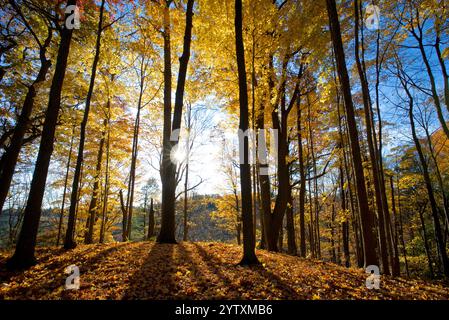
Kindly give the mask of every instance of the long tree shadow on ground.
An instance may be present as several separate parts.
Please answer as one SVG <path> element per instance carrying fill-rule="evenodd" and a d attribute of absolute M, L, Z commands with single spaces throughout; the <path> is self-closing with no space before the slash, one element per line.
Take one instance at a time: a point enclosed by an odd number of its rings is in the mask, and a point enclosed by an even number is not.
<path fill-rule="evenodd" d="M 57 255 L 49 255 L 47 254 L 42 257 L 37 256 L 38 264 L 29 270 L 25 270 L 18 272 L 11 272 L 6 270 L 3 263 L 0 269 L 0 282 L 7 283 L 12 280 L 19 283 L 24 282 L 30 284 L 26 286 L 18 286 L 8 294 L 24 299 L 41 296 L 43 292 L 53 292 L 64 286 L 67 275 L 64 271 L 66 267 L 72 264 L 79 266 L 81 274 L 88 272 L 93 272 L 101 266 L 103 260 L 121 248 L 124 244 L 118 244 L 118 245 L 97 251 L 99 245 L 93 245 L 79 249 L 78 248 L 72 251 L 73 254 L 63 259 L 59 259 Z M 70 298 L 68 291 L 62 291 L 60 298 L 65 299 Z M 38 281 L 34 280 L 26 280 L 31 277 L 36 273 L 40 274 Z M 94 253 L 91 257 L 89 253 Z M 61 250 L 56 252 L 65 252 Z"/>
<path fill-rule="evenodd" d="M 244 299 L 257 295 L 261 283 L 266 284 L 268 290 L 277 291 L 277 296 L 286 299 L 304 299 L 304 296 L 300 296 L 286 281 L 268 270 L 261 265 L 249 267 L 237 266 L 235 262 L 210 253 L 199 244 L 182 243 L 176 244 L 159 244 L 155 243 L 137 271 L 129 277 L 128 286 L 120 297 L 125 300 L 136 299 Z M 261 293 L 260 298 L 265 298 Z"/>
<path fill-rule="evenodd" d="M 176 283 L 174 280 L 174 276 L 177 266 L 176 261 L 173 257 L 175 244 L 161 244 L 155 243 L 141 265 L 140 269 L 129 278 L 129 285 L 122 295 L 122 299 L 126 300 L 143 299 L 162 299 L 170 293 L 177 293 Z"/>
<path fill-rule="evenodd" d="M 281 298 L 288 299 L 298 299 L 303 298 L 285 281 L 268 270 L 262 264 L 245 267 L 239 267 L 234 264 L 227 263 L 224 267 L 234 269 L 233 275 L 238 277 L 239 275 L 237 268 L 243 268 L 251 277 L 247 279 L 243 278 L 238 278 L 238 282 L 239 287 L 235 287 L 235 281 L 230 280 L 223 272 L 223 262 L 219 261 L 216 257 L 208 253 L 204 248 L 197 244 L 193 243 L 199 254 L 205 262 L 207 266 L 211 271 L 222 279 L 230 288 L 239 292 L 250 292 L 254 289 L 257 290 L 261 289 L 253 286 L 256 283 L 269 283 L 272 288 L 281 294 Z M 238 298 L 240 298 L 236 292 Z"/>

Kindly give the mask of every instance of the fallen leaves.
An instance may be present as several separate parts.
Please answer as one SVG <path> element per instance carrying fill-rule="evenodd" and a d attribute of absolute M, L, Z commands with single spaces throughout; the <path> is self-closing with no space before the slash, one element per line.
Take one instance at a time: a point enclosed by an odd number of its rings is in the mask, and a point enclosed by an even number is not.
<path fill-rule="evenodd" d="M 63 252 L 55 248 L 40 248 L 37 253 L 39 264 L 23 273 L 11 273 L 4 270 L 5 254 L 0 255 L 0 299 L 311 299 L 315 300 L 326 299 L 449 299 L 449 288 L 442 283 L 437 283 L 382 276 L 380 290 L 370 290 L 365 287 L 366 274 L 360 269 L 346 268 L 329 263 L 259 250 L 257 254 L 262 263 L 258 266 L 244 267 L 237 265 L 241 257 L 241 247 L 219 243 L 203 243 L 155 244 L 151 242 L 121 243 L 101 245 L 81 245 L 71 251 Z M 64 290 L 66 276 L 64 268 L 73 263 L 80 268 L 81 286 L 79 290 Z"/>

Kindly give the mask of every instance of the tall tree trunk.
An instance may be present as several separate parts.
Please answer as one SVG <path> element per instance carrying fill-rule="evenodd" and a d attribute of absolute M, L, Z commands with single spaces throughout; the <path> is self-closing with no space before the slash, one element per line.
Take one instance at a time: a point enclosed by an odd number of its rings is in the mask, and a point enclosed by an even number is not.
<path fill-rule="evenodd" d="M 55 70 L 50 90 L 48 106 L 45 113 L 45 117 L 39 149 L 32 181 L 26 207 L 24 211 L 24 218 L 14 255 L 7 262 L 8 269 L 16 269 L 27 268 L 35 264 L 36 260 L 34 256 L 42 203 L 50 160 L 53 150 L 53 146 L 57 121 L 60 108 L 61 95 L 70 47 L 73 29 L 68 29 L 64 27 L 61 32 L 61 36 L 56 63 Z M 76 5 L 76 0 L 67 0 L 67 6 Z M 69 14 L 66 14 L 64 21 L 69 18 Z"/>
<path fill-rule="evenodd" d="M 150 203 L 149 217 L 148 224 L 148 230 L 147 239 L 150 240 L 154 235 L 155 219 L 154 215 L 154 211 L 153 198 L 151 198 Z"/>
<path fill-rule="evenodd" d="M 77 202 L 77 198 L 80 180 L 80 173 L 83 162 L 85 138 L 87 124 L 90 110 L 90 106 L 93 93 L 98 63 L 100 55 L 101 41 L 101 35 L 103 27 L 103 17 L 105 2 L 105 0 L 102 0 L 100 10 L 100 14 L 96 37 L 95 54 L 92 67 L 90 81 L 85 106 L 84 113 L 80 129 L 80 136 L 76 166 L 72 186 L 71 197 L 68 221 L 64 244 L 64 249 L 72 249 L 76 247 L 75 233 L 76 225 L 76 218 L 75 220 Z"/>
<path fill-rule="evenodd" d="M 127 211 L 126 206 L 124 201 L 123 192 L 121 189 L 119 192 L 119 196 L 120 206 L 122 214 L 122 241 L 127 241 L 127 235 L 126 231 L 127 227 Z"/>
<path fill-rule="evenodd" d="M 307 95 L 308 115 L 308 126 L 309 132 L 310 152 L 312 164 L 312 168 L 314 176 L 313 181 L 313 197 L 314 219 L 315 225 L 313 229 L 314 231 L 313 237 L 314 239 L 315 251 L 316 255 L 320 260 L 321 256 L 320 236 L 319 219 L 318 187 L 317 174 L 317 170 L 315 153 L 314 148 L 314 141 L 312 125 L 311 106 L 309 101 L 309 97 Z"/>
<path fill-rule="evenodd" d="M 106 139 L 106 156 L 105 173 L 104 190 L 104 194 L 102 212 L 102 219 L 101 223 L 100 232 L 99 242 L 104 243 L 106 229 L 107 217 L 108 207 L 109 185 L 109 170 L 110 148 L 110 98 L 108 98 L 107 105 L 107 121 L 106 130 L 107 134 Z"/>
<path fill-rule="evenodd" d="M 380 251 L 383 269 L 383 273 L 389 275 L 390 271 L 388 255 L 386 231 L 386 226 L 381 195 L 379 176 L 379 171 L 376 150 L 373 140 L 375 135 L 375 128 L 371 125 L 373 124 L 372 117 L 370 110 L 371 100 L 366 75 L 361 62 L 359 51 L 359 4 L 358 0 L 354 0 L 355 28 L 355 57 L 358 73 L 360 79 L 362 91 L 364 112 L 365 116 L 365 122 L 367 134 L 367 140 L 371 165 L 375 196 L 375 201 L 378 214 Z"/>
<path fill-rule="evenodd" d="M 260 192 L 259 192 L 261 212 L 261 221 L 263 234 L 262 236 L 264 248 L 268 248 L 268 239 L 271 229 L 266 225 L 270 222 L 271 208 L 271 196 L 269 176 L 266 174 L 268 171 L 268 158 L 266 154 L 266 147 L 265 125 L 264 123 L 265 119 L 264 115 L 265 111 L 265 103 L 263 100 L 260 104 L 259 110 L 256 119 L 256 128 L 258 132 L 258 139 L 256 139 L 258 156 L 257 163 L 257 171 L 259 187 Z"/>
<path fill-rule="evenodd" d="M 62 227 L 64 216 L 65 201 L 66 197 L 68 180 L 70 168 L 72 154 L 73 148 L 73 143 L 74 141 L 76 124 L 73 125 L 73 126 L 71 139 L 69 151 L 66 168 L 66 172 L 65 176 L 63 193 L 62 202 L 59 219 L 58 228 L 58 233 L 57 237 L 56 246 L 59 246 L 60 239 L 62 231 Z"/>
<path fill-rule="evenodd" d="M 350 195 L 352 218 L 354 215 L 354 211 L 352 199 L 352 194 L 350 177 L 347 171 L 347 163 L 345 147 L 345 142 L 343 134 L 341 119 L 340 106 L 340 95 L 338 89 L 338 85 L 336 77 L 334 76 L 335 84 L 337 88 L 336 100 L 337 106 L 338 125 L 339 139 L 339 144 L 341 155 L 339 162 L 340 190 L 341 204 L 341 208 L 344 215 L 345 215 L 344 220 L 342 223 L 342 233 L 343 249 L 345 261 L 345 266 L 350 268 L 349 231 L 349 222 L 347 216 L 347 212 L 345 186 L 345 178 L 343 168 L 343 164 L 345 169 L 347 178 L 348 187 Z M 359 254 L 357 229 L 354 227 L 355 235 L 355 242 L 357 258 Z M 355 221 L 353 221 L 353 226 L 355 226 Z"/>
<path fill-rule="evenodd" d="M 362 268 L 364 263 L 363 254 L 363 249 L 361 245 L 362 241 L 360 238 L 359 231 L 360 227 L 359 220 L 359 216 L 356 212 L 354 201 L 354 199 L 352 178 L 354 175 L 350 173 L 353 172 L 353 169 L 349 162 L 347 158 L 346 149 L 347 144 L 343 131 L 342 117 L 340 111 L 340 97 L 338 94 L 337 99 L 337 108 L 339 128 L 339 135 L 341 142 L 342 150 L 342 154 L 344 169 L 346 176 L 346 180 L 348 184 L 349 201 L 351 213 L 352 226 L 354 234 L 355 245 L 357 266 Z M 347 134 L 348 130 L 347 125 L 345 125 L 345 131 Z"/>
<path fill-rule="evenodd" d="M 408 265 L 407 254 L 404 237 L 403 227 L 402 210 L 400 194 L 399 181 L 399 174 L 397 177 L 397 184 L 398 188 L 397 195 L 398 193 L 397 200 L 398 205 L 399 225 L 399 235 L 402 247 L 403 254 L 404 258 L 405 266 L 407 277 L 411 277 L 410 276 Z M 390 183 L 391 183 L 392 192 L 394 192 L 393 180 L 391 179 Z"/>
<path fill-rule="evenodd" d="M 314 234 L 315 234 L 314 229 L 314 224 L 313 207 L 312 194 L 311 179 L 309 174 L 308 185 L 308 192 L 309 212 L 309 239 L 310 245 L 311 257 L 314 258 L 316 257 L 316 250 Z M 308 147 L 310 147 L 310 143 L 308 143 Z"/>
<path fill-rule="evenodd" d="M 292 188 L 290 188 L 290 191 L 288 195 L 288 203 L 286 211 L 287 229 L 287 237 L 288 249 L 288 253 L 292 255 L 296 255 L 297 254 L 297 250 L 295 234 L 294 216 L 293 207 Z"/>
<path fill-rule="evenodd" d="M 348 126 L 351 150 L 357 189 L 357 194 L 362 231 L 364 250 L 364 262 L 365 266 L 372 265 L 378 265 L 378 260 L 376 254 L 376 244 L 374 230 L 374 225 L 372 213 L 369 207 L 368 202 L 365 181 L 358 137 L 358 133 L 351 93 L 350 83 L 346 65 L 345 56 L 341 36 L 340 25 L 335 0 L 326 0 L 327 8 L 329 19 L 331 34 L 334 50 L 338 73 L 343 93 L 345 104 L 347 122 Z"/>
<path fill-rule="evenodd" d="M 242 157 L 241 153 L 239 158 L 243 158 L 240 164 L 240 174 L 242 211 L 243 251 L 243 257 L 239 264 L 246 265 L 256 264 L 259 263 L 255 253 L 255 243 L 253 233 L 252 204 L 251 183 L 251 176 L 248 151 L 249 143 L 248 138 L 243 138 L 243 146 L 239 146 L 240 153 L 244 152 Z M 239 129 L 243 134 L 248 128 L 249 117 L 248 114 L 248 98 L 244 48 L 242 24 L 243 26 L 242 0 L 235 0 L 235 19 L 234 23 L 235 29 L 236 57 L 238 69 L 239 89 L 240 115 Z"/>
<path fill-rule="evenodd" d="M 396 254 L 393 261 L 394 263 L 392 268 L 397 270 L 393 273 L 399 275 L 400 275 L 400 270 L 399 251 L 398 247 L 399 243 L 399 218 L 396 209 L 395 197 L 393 183 L 393 176 L 390 176 L 391 198 L 393 216 L 394 226 L 394 242 L 395 250 Z M 406 261 L 406 256 L 404 256 L 404 257 Z"/>
<path fill-rule="evenodd" d="M 374 143 L 377 148 L 377 157 L 379 168 L 379 174 L 382 202 L 385 219 L 387 226 L 386 230 L 388 234 L 386 234 L 390 253 L 391 257 L 392 275 L 395 276 L 400 276 L 400 269 L 398 245 L 393 235 L 393 230 L 391 222 L 387 193 L 386 192 L 386 182 L 383 161 L 383 126 L 380 108 L 380 100 L 379 96 L 380 92 L 380 80 L 382 64 L 384 60 L 385 54 L 392 41 L 388 42 L 382 56 L 380 56 L 380 38 L 381 32 L 379 28 L 377 31 L 376 43 L 375 78 L 375 90 L 376 112 L 378 120 L 378 140 L 375 133 L 374 135 Z M 370 111 L 372 116 L 373 128 L 375 128 L 373 107 L 370 103 Z M 360 15 L 363 16 L 362 2 L 360 2 Z"/>
<path fill-rule="evenodd" d="M 88 218 L 86 222 L 85 244 L 89 244 L 93 243 L 94 226 L 98 216 L 99 209 L 98 198 L 101 197 L 100 190 L 100 179 L 102 163 L 104 149 L 106 130 L 107 123 L 107 119 L 104 119 L 103 124 L 104 128 L 105 128 L 101 134 L 102 135 L 99 143 L 99 147 L 97 157 L 97 161 L 95 171 L 94 183 L 93 187 L 92 196 L 89 207 L 89 214 Z"/>
<path fill-rule="evenodd" d="M 432 263 L 431 252 L 428 240 L 425 224 L 424 218 L 423 214 L 427 206 L 427 202 L 426 205 L 420 207 L 418 211 L 419 211 L 419 216 L 421 224 L 422 231 L 422 235 L 426 254 L 427 256 L 429 270 L 432 280 L 434 277 L 434 273 Z"/>
<path fill-rule="evenodd" d="M 278 251 L 281 252 L 283 251 L 284 235 L 284 218 L 283 218 L 280 229 L 279 230 L 279 235 L 277 240 L 278 242 Z"/>
<path fill-rule="evenodd" d="M 158 236 L 157 241 L 161 243 L 176 243 L 175 234 L 175 203 L 176 181 L 176 166 L 170 159 L 171 150 L 178 144 L 179 138 L 176 133 L 180 129 L 181 123 L 183 102 L 186 76 L 188 64 L 190 56 L 190 50 L 193 14 L 193 8 L 194 0 L 188 0 L 186 15 L 186 24 L 183 47 L 183 52 L 180 61 L 174 108 L 173 124 L 171 127 L 171 76 L 170 23 L 169 8 L 171 1 L 167 1 L 167 5 L 164 9 L 164 108 L 164 121 L 163 144 L 163 150 L 161 171 L 162 189 L 162 199 L 161 228 Z M 174 141 L 170 140 L 173 131 L 175 134 Z"/>
<path fill-rule="evenodd" d="M 258 164 L 256 164 L 256 188 L 257 206 L 257 211 L 256 211 L 259 216 L 260 225 L 261 231 L 260 229 L 261 236 L 259 244 L 259 248 L 261 249 L 265 249 L 266 247 L 265 227 L 264 224 L 264 215 L 263 211 L 261 207 L 261 203 L 260 184 L 260 175 L 258 174 L 260 169 Z"/>
<path fill-rule="evenodd" d="M 306 177 L 304 165 L 304 160 L 302 140 L 302 125 L 301 112 L 300 95 L 297 100 L 297 129 L 298 151 L 298 155 L 299 169 L 300 179 L 299 202 L 299 206 L 300 240 L 300 253 L 301 257 L 306 258 L 306 245 L 305 222 L 305 207 L 306 185 Z"/>
<path fill-rule="evenodd" d="M 192 106 L 188 105 L 187 112 L 187 127 L 186 150 L 186 166 L 185 170 L 184 193 L 184 209 L 183 214 L 184 218 L 183 234 L 183 241 L 187 241 L 188 237 L 188 184 L 189 172 L 190 150 L 190 141 L 191 119 L 191 107 Z"/>
<path fill-rule="evenodd" d="M 347 212 L 346 203 L 346 198 L 344 184 L 344 176 L 342 164 L 340 162 L 339 168 L 340 184 L 340 188 L 341 208 L 343 213 L 345 217 L 342 223 L 342 233 L 343 249 L 345 261 L 345 265 L 346 267 L 350 267 L 350 262 L 349 239 L 349 227 L 348 220 L 346 217 Z"/>
<path fill-rule="evenodd" d="M 126 203 L 127 215 L 126 233 L 125 231 L 126 240 L 131 240 L 132 225 L 132 221 L 134 201 L 135 180 L 136 172 L 137 159 L 138 155 L 140 124 L 140 117 L 142 106 L 142 99 L 144 91 L 145 82 L 144 69 L 144 57 L 142 57 L 141 65 L 140 70 L 141 74 L 140 81 L 140 89 L 138 101 L 136 118 L 134 123 L 133 138 L 130 173 L 128 184 L 127 200 Z"/>
<path fill-rule="evenodd" d="M 183 225 L 183 241 L 187 241 L 188 237 L 188 197 L 187 199 L 188 191 L 188 175 L 189 165 L 187 162 L 186 167 L 185 177 L 184 190 L 184 203 L 183 214 L 184 218 Z"/>
<path fill-rule="evenodd" d="M 235 226 L 236 224 L 236 233 L 237 241 L 238 245 L 241 245 L 242 222 L 241 220 L 240 211 L 240 202 L 236 187 L 234 184 L 233 189 L 234 199 L 235 203 L 236 217 Z"/>
<path fill-rule="evenodd" d="M 334 202 L 332 203 L 331 216 L 330 231 L 330 235 L 331 245 L 329 249 L 330 251 L 330 255 L 333 263 L 337 263 L 337 258 L 335 248 L 334 231 L 335 227 L 335 206 Z"/>

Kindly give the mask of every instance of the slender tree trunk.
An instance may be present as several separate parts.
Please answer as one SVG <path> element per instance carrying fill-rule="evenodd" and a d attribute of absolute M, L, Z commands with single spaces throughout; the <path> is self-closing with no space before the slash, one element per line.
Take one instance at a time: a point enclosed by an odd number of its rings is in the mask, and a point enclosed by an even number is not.
<path fill-rule="evenodd" d="M 431 253 L 426 230 L 424 218 L 423 213 L 426 209 L 426 205 L 419 208 L 419 216 L 421 224 L 422 231 L 422 235 L 424 243 L 425 250 L 427 257 L 429 270 L 432 280 L 434 277 L 434 270 L 433 272 Z"/>
<path fill-rule="evenodd" d="M 358 0 L 354 0 L 355 26 L 355 56 L 359 78 L 361 83 L 365 118 L 365 122 L 367 133 L 367 140 L 372 171 L 373 181 L 375 196 L 375 201 L 378 214 L 380 251 L 383 269 L 383 273 L 389 275 L 390 271 L 388 255 L 386 231 L 386 226 L 381 195 L 379 176 L 379 171 L 376 150 L 373 140 L 375 135 L 375 129 L 372 125 L 372 118 L 370 110 L 370 106 L 371 102 L 367 79 L 360 59 L 359 48 L 359 9 Z"/>
<path fill-rule="evenodd" d="M 354 234 L 355 245 L 356 251 L 356 256 L 357 266 L 361 268 L 364 264 L 363 241 L 361 238 L 361 232 L 360 225 L 359 221 L 360 217 L 357 213 L 357 209 L 356 204 L 354 200 L 353 183 L 353 168 L 351 165 L 352 161 L 348 161 L 347 157 L 347 153 L 346 146 L 348 145 L 347 141 L 343 135 L 343 131 L 340 110 L 340 103 L 338 103 L 338 108 L 337 108 L 339 120 L 339 133 L 342 144 L 343 161 L 346 178 L 348 185 L 349 200 L 351 213 L 352 226 Z M 347 124 L 345 124 L 345 131 L 348 136 L 348 131 Z"/>
<path fill-rule="evenodd" d="M 185 171 L 184 192 L 184 213 L 183 211 L 184 218 L 183 237 L 183 241 L 187 241 L 188 237 L 188 184 L 189 172 L 190 150 L 189 149 L 190 143 L 191 117 L 191 106 L 189 105 L 187 109 L 187 127 L 186 150 L 186 167 Z"/>
<path fill-rule="evenodd" d="M 341 207 L 342 211 L 345 216 L 345 217 L 342 223 L 342 233 L 343 249 L 345 261 L 345 265 L 346 267 L 350 267 L 350 262 L 349 239 L 349 226 L 348 221 L 346 217 L 347 212 L 346 203 L 346 198 L 344 186 L 344 176 L 342 164 L 340 163 L 339 167 L 340 185 L 340 189 Z"/>
<path fill-rule="evenodd" d="M 101 35 L 103 26 L 103 17 L 105 2 L 105 0 L 102 0 L 100 10 L 100 14 L 96 38 L 95 54 L 92 67 L 89 87 L 86 99 L 85 108 L 80 130 L 80 136 L 77 159 L 73 181 L 68 221 L 64 245 L 64 249 L 72 249 L 76 247 L 75 233 L 76 227 L 76 218 L 75 220 L 77 202 L 77 198 L 80 180 L 81 167 L 83 162 L 85 138 L 87 124 L 90 110 L 90 106 L 93 93 L 98 63 L 100 55 L 101 41 Z"/>
<path fill-rule="evenodd" d="M 375 133 L 374 135 L 374 143 L 376 147 L 377 157 L 379 168 L 379 174 L 381 194 L 383 206 L 383 210 L 387 227 L 386 230 L 387 242 L 391 258 L 392 274 L 394 276 L 400 276 L 400 269 L 398 245 L 394 238 L 389 209 L 387 193 L 386 192 L 386 182 L 383 161 L 383 151 L 382 153 L 383 145 L 383 127 L 380 106 L 379 92 L 381 69 L 384 57 L 380 58 L 380 37 L 381 33 L 379 28 L 377 31 L 376 46 L 375 75 L 376 73 L 375 88 L 376 110 L 378 121 L 378 140 Z M 375 129 L 373 106 L 370 104 L 371 117 L 373 122 L 372 125 Z M 362 3 L 360 1 L 360 15 L 363 16 Z M 385 53 L 391 43 L 391 39 L 385 49 Z M 366 77 L 366 71 L 365 73 L 365 79 Z"/>
<path fill-rule="evenodd" d="M 132 221 L 134 201 L 135 179 L 136 173 L 136 169 L 138 153 L 138 147 L 140 127 L 140 117 L 142 106 L 142 99 L 144 91 L 145 80 L 144 71 L 144 57 L 142 57 L 141 66 L 140 89 L 137 108 L 137 112 L 135 121 L 134 125 L 132 150 L 131 161 L 130 174 L 128 184 L 127 200 L 126 205 L 127 213 L 126 236 L 126 240 L 131 240 L 132 225 Z"/>
<path fill-rule="evenodd" d="M 89 244 L 93 243 L 94 226 L 97 219 L 99 210 L 99 206 L 98 201 L 101 196 L 100 191 L 100 179 L 104 148 L 107 122 L 107 119 L 104 119 L 103 125 L 105 129 L 102 133 L 102 136 L 99 143 L 99 147 L 97 157 L 97 161 L 95 171 L 95 175 L 92 196 L 89 207 L 89 215 L 86 223 L 85 244 Z"/>
<path fill-rule="evenodd" d="M 39 149 L 32 181 L 26 207 L 24 211 L 24 218 L 14 255 L 7 262 L 8 269 L 16 269 L 27 268 L 35 264 L 36 260 L 34 256 L 42 203 L 51 155 L 53 151 L 53 147 L 55 132 L 60 106 L 61 95 L 70 47 L 73 29 L 68 29 L 64 27 L 61 32 L 61 36 L 56 63 L 55 70 L 50 90 L 48 106 L 45 113 L 45 117 Z M 76 5 L 76 0 L 68 0 L 66 5 Z M 67 13 L 64 20 L 68 19 L 69 15 Z"/>
<path fill-rule="evenodd" d="M 186 167 L 185 175 L 184 192 L 184 209 L 183 213 L 184 217 L 183 238 L 183 241 L 187 241 L 188 237 L 188 197 L 187 199 L 188 191 L 188 175 L 189 165 L 187 162 Z"/>
<path fill-rule="evenodd" d="M 300 253 L 301 257 L 306 258 L 306 245 L 305 222 L 305 207 L 306 185 L 306 176 L 305 172 L 304 163 L 302 132 L 301 106 L 300 101 L 300 95 L 297 100 L 297 129 L 298 151 L 298 156 L 300 179 L 299 202 L 300 238 Z"/>
<path fill-rule="evenodd" d="M 311 181 L 310 176 L 309 174 L 308 184 L 308 188 L 309 214 L 309 221 L 310 219 L 309 226 L 309 239 L 310 245 L 311 257 L 314 258 L 316 257 L 316 250 L 314 234 L 315 234 L 314 229 L 314 222 L 313 209 L 312 192 Z M 310 143 L 308 143 L 308 147 L 310 147 Z"/>
<path fill-rule="evenodd" d="M 283 218 L 280 229 L 279 230 L 279 235 L 277 240 L 278 242 L 278 251 L 281 252 L 283 251 L 284 233 L 284 218 Z"/>
<path fill-rule="evenodd" d="M 143 240 L 144 242 L 147 238 L 146 228 L 148 227 L 146 226 L 147 220 L 147 209 L 148 195 L 149 194 L 145 193 L 144 198 L 143 216 Z"/>
<path fill-rule="evenodd" d="M 64 213 L 66 194 L 70 167 L 73 148 L 73 145 L 75 133 L 76 124 L 73 125 L 73 126 L 71 139 L 69 151 L 66 168 L 66 172 L 65 176 L 63 193 L 62 202 L 59 219 L 58 228 L 58 233 L 57 237 L 56 246 L 59 246 L 60 239 L 62 231 L 62 226 L 64 217 Z"/>
<path fill-rule="evenodd" d="M 394 177 L 390 176 L 391 198 L 392 208 L 393 212 L 394 230 L 394 242 L 396 255 L 394 258 L 394 263 L 393 267 L 398 270 L 397 271 L 397 275 L 400 275 L 400 270 L 399 251 L 398 247 L 399 239 L 399 219 L 396 208 L 395 197 L 393 183 L 393 178 Z"/>
<path fill-rule="evenodd" d="M 292 189 L 290 186 L 290 191 L 288 195 L 288 203 L 286 211 L 287 229 L 288 254 L 295 255 L 297 254 L 297 250 L 295 234 L 294 216 L 293 207 Z"/>
<path fill-rule="evenodd" d="M 398 205 L 399 225 L 399 234 L 404 258 L 405 266 L 407 277 L 410 277 L 409 269 L 408 267 L 407 252 L 405 244 L 403 228 L 402 210 L 400 194 L 399 181 L 399 174 L 397 177 L 397 185 L 398 190 L 397 195 L 398 193 L 397 200 Z M 391 181 L 391 187 L 394 193 L 393 180 L 391 180 Z"/>
<path fill-rule="evenodd" d="M 242 222 L 241 220 L 240 211 L 240 203 L 238 195 L 236 186 L 234 184 L 233 189 L 233 191 L 235 203 L 236 217 L 236 230 L 237 244 L 240 245 L 241 245 Z"/>
<path fill-rule="evenodd" d="M 265 227 L 264 224 L 264 215 L 263 211 L 261 207 L 261 203 L 260 184 L 260 175 L 258 174 L 260 171 L 258 163 L 256 166 L 256 192 L 258 209 L 256 212 L 259 214 L 259 218 L 261 230 L 261 235 L 259 247 L 261 249 L 265 249 L 266 247 Z"/>
<path fill-rule="evenodd" d="M 102 211 L 102 218 L 100 230 L 100 235 L 99 242 L 104 243 L 106 228 L 107 217 L 108 207 L 109 183 L 109 170 L 110 148 L 110 98 L 108 98 L 107 107 L 107 124 L 106 129 L 107 133 L 106 140 L 106 157 L 105 172 L 104 191 L 104 195 Z"/>
<path fill-rule="evenodd" d="M 346 177 L 350 206 L 352 225 L 354 232 L 356 259 L 359 267 L 364 265 L 360 258 L 361 256 L 358 231 L 358 225 L 355 217 L 355 213 L 352 189 L 351 176 L 349 172 L 345 146 L 346 144 L 343 133 L 342 122 L 340 110 L 340 96 L 337 91 L 337 105 L 338 127 L 341 153 L 342 153 L 340 161 L 340 186 L 342 202 L 342 208 L 343 212 L 347 211 L 345 190 L 344 189 L 344 182 L 345 178 L 343 174 L 345 173 Z M 345 258 L 345 267 L 350 267 L 349 236 L 349 223 L 347 219 L 342 225 L 343 239 L 343 247 Z M 336 86 L 339 86 L 336 80 L 335 78 Z M 344 173 L 343 170 L 342 164 L 344 167 Z M 346 223 L 346 226 L 343 224 Z"/>
<path fill-rule="evenodd" d="M 256 129 L 258 130 L 257 149 L 258 154 L 257 165 L 259 180 L 261 215 L 261 221 L 263 228 L 263 242 L 264 248 L 268 248 L 268 240 L 271 235 L 271 229 L 267 226 L 271 221 L 271 196 L 269 176 L 266 174 L 268 171 L 268 164 L 266 152 L 267 149 L 265 131 L 265 125 L 264 123 L 265 119 L 264 115 L 265 111 L 265 105 L 263 100 L 260 104 L 260 108 L 256 120 Z M 272 80 L 269 81 L 270 91 L 272 86 Z"/>
<path fill-rule="evenodd" d="M 239 146 L 240 152 L 243 153 L 243 163 L 240 163 L 240 178 L 242 203 L 243 257 L 239 264 L 244 265 L 258 264 L 259 262 L 255 253 L 255 243 L 253 235 L 252 203 L 251 184 L 251 176 L 249 160 L 248 147 L 249 142 L 246 137 L 243 142 L 243 146 Z M 243 35 L 243 23 L 242 0 L 235 0 L 235 31 L 236 57 L 238 69 L 239 87 L 240 117 L 239 129 L 243 134 L 248 128 L 248 98 L 244 48 Z"/>
<path fill-rule="evenodd" d="M 331 245 L 329 251 L 330 249 L 330 255 L 333 263 L 335 263 L 337 262 L 337 258 L 335 248 L 334 232 L 335 220 L 335 207 L 334 203 L 332 203 L 331 216 L 330 231 L 330 235 Z"/>
<path fill-rule="evenodd" d="M 338 73 L 343 93 L 345 104 L 347 122 L 348 126 L 352 157 L 354 168 L 357 190 L 357 195 L 362 227 L 362 233 L 364 249 L 364 262 L 365 266 L 372 265 L 378 265 L 378 260 L 376 254 L 376 243 L 375 239 L 373 218 L 372 213 L 369 207 L 368 202 L 359 143 L 357 125 L 355 118 L 354 108 L 352 100 L 350 84 L 346 64 L 344 51 L 341 36 L 340 25 L 335 0 L 326 0 L 328 14 L 332 39 L 335 55 Z"/>
<path fill-rule="evenodd" d="M 313 229 L 314 233 L 313 235 L 316 255 L 320 260 L 321 256 L 320 234 L 319 221 L 319 214 L 318 191 L 317 170 L 316 161 L 314 147 L 314 142 L 312 124 L 311 108 L 308 97 L 307 95 L 308 115 L 308 126 L 309 132 L 310 152 L 312 164 L 312 168 L 314 176 L 313 183 L 313 195 L 314 221 L 315 225 Z"/>
<path fill-rule="evenodd" d="M 154 235 L 155 219 L 154 215 L 154 211 L 153 198 L 151 198 L 150 203 L 149 217 L 148 224 L 148 230 L 147 239 L 150 240 Z"/>
<path fill-rule="evenodd" d="M 122 240 L 123 242 L 127 241 L 127 235 L 126 231 L 127 227 L 127 210 L 125 204 L 122 190 L 120 190 L 119 193 L 120 206 L 122 213 Z"/>

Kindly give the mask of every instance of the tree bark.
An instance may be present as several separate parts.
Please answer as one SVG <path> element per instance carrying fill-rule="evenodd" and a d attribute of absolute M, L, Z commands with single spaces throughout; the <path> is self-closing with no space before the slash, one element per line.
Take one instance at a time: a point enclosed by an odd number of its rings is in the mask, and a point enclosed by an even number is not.
<path fill-rule="evenodd" d="M 244 265 L 258 264 L 259 262 L 255 253 L 255 243 L 253 233 L 252 204 L 251 183 L 251 171 L 248 156 L 249 142 L 247 136 L 243 142 L 243 146 L 239 146 L 240 152 L 243 152 L 243 163 L 240 163 L 240 175 L 241 191 L 243 244 L 243 257 L 239 264 Z M 238 69 L 239 89 L 240 115 L 239 129 L 243 134 L 248 128 L 249 117 L 248 114 L 248 98 L 244 48 L 242 24 L 243 26 L 242 0 L 235 0 L 235 19 L 234 23 L 235 29 L 236 57 Z"/>

